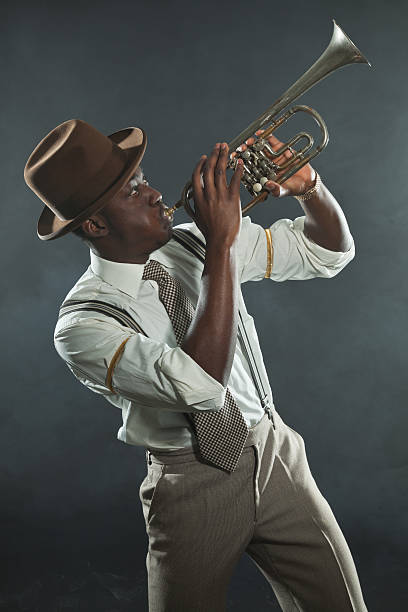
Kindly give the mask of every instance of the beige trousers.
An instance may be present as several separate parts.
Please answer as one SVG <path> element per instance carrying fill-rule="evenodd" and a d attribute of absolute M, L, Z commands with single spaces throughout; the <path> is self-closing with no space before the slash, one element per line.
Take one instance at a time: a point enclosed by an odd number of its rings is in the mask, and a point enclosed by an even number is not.
<path fill-rule="evenodd" d="M 303 438 L 283 422 L 278 413 L 274 410 L 275 430 L 266 415 L 249 432 L 248 439 L 236 470 L 231 474 L 201 462 L 195 449 L 153 454 L 147 451 L 147 474 L 140 487 L 140 494 L 149 542 L 147 558 L 149 612 L 225 612 L 228 584 L 238 561 L 244 552 L 248 553 L 270 584 L 284 612 L 367 612 L 354 563 L 345 539 L 329 505 L 319 490 L 308 466 Z"/>

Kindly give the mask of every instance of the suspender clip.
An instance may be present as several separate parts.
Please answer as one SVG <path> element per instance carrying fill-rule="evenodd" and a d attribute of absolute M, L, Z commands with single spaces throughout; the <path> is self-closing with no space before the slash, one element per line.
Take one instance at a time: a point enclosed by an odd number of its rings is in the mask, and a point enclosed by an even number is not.
<path fill-rule="evenodd" d="M 276 430 L 276 428 L 273 413 L 273 409 L 270 405 L 269 400 L 267 396 L 263 396 L 265 397 L 261 400 L 261 404 L 265 411 L 269 419 L 272 423 L 273 429 Z"/>

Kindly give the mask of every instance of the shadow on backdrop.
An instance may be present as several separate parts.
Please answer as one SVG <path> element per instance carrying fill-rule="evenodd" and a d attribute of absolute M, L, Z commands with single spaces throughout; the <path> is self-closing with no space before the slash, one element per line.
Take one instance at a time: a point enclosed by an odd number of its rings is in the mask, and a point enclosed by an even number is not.
<path fill-rule="evenodd" d="M 44 245 L 34 234 L 42 203 L 25 187 L 22 174 L 25 162 L 38 140 L 61 122 L 78 116 L 107 134 L 132 124 L 146 129 L 150 140 L 143 164 L 147 176 L 162 190 L 166 202 L 175 203 L 197 160 L 217 141 L 231 139 L 273 102 L 320 54 L 329 41 L 333 16 L 370 59 L 373 70 L 353 66 L 331 76 L 300 99 L 320 111 L 328 125 L 331 141 L 314 165 L 343 207 L 356 243 L 356 258 L 337 278 L 303 283 L 254 283 L 243 286 L 248 311 L 254 316 L 277 408 L 285 420 L 305 437 L 312 473 L 334 511 L 352 551 L 370 612 L 403 609 L 408 597 L 406 574 L 407 519 L 406 382 L 406 244 L 408 186 L 405 179 L 407 82 L 406 7 L 404 2 L 293 1 L 289 4 L 262 1 L 244 2 L 99 2 L 82 3 L 6 3 L 1 28 L 4 93 L 2 169 L 3 204 L 0 223 L 4 292 L 1 305 L 3 325 L 1 439 L 1 479 L 2 571 L 1 610 L 94 610 L 100 612 L 147 609 L 145 556 L 147 543 L 138 492 L 145 471 L 144 450 L 119 443 L 115 438 L 122 416 L 101 398 L 90 393 L 75 380 L 54 351 L 52 336 L 59 304 L 90 262 L 87 250 L 72 236 Z M 229 591 L 229 610 L 279 610 L 268 585 L 245 556 L 236 569 Z M 296 218 L 302 211 L 293 198 L 259 204 L 250 217 L 264 227 L 282 217 Z M 176 223 L 188 220 L 181 211 Z"/>

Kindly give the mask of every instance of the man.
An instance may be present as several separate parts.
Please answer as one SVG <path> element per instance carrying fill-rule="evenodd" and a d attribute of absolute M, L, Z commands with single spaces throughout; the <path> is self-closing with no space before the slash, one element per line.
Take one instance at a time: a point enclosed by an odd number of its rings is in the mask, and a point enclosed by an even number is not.
<path fill-rule="evenodd" d="M 239 283 L 267 278 L 277 281 L 335 276 L 354 256 L 354 245 L 342 209 L 308 164 L 281 186 L 270 180 L 265 186 L 276 196 L 297 196 L 306 215 L 295 220 L 281 219 L 265 229 L 241 214 L 239 189 L 243 168 L 239 160 L 229 185 L 225 176 L 229 153 L 226 143 L 217 143 L 209 157 L 202 156 L 192 175 L 196 221 L 173 228 L 158 191 L 148 184 L 140 165 L 147 144 L 144 131 L 132 127 L 106 137 L 82 120 L 70 120 L 57 127 L 40 142 L 25 165 L 25 181 L 46 204 L 38 224 L 38 237 L 48 241 L 75 230 L 90 246 L 91 264 L 66 297 L 55 331 L 55 348 L 78 380 L 122 410 L 123 423 L 117 437 L 126 443 L 143 446 L 147 452 L 147 474 L 139 489 L 149 540 L 147 561 L 150 612 L 216 612 L 225 610 L 228 582 L 241 555 L 246 551 L 269 581 L 284 611 L 337 612 L 366 610 L 352 556 L 331 510 L 309 471 L 302 436 L 286 425 L 272 404 L 272 396 L 253 321 L 245 309 Z M 190 245 L 205 242 L 205 254 L 202 262 Z M 273 137 L 270 144 L 277 150 L 281 144 Z M 182 235 L 189 237 L 190 244 L 179 242 Z M 282 159 L 293 155 L 287 150 Z"/>

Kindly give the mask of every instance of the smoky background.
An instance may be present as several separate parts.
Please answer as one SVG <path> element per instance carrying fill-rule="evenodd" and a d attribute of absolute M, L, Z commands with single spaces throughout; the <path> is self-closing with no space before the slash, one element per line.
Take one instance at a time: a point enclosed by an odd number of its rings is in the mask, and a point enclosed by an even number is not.
<path fill-rule="evenodd" d="M 0 223 L 2 280 L 1 427 L 1 610 L 85 610 L 90 611 L 147 610 L 145 554 L 147 541 L 138 493 L 145 471 L 144 450 L 117 442 L 116 434 L 121 422 L 121 412 L 77 383 L 54 350 L 52 336 L 60 302 L 89 264 L 89 251 L 74 235 L 45 244 L 36 237 L 36 224 L 43 205 L 24 184 L 23 167 L 34 146 L 55 126 L 70 118 L 81 118 L 107 134 L 134 124 L 146 129 L 149 145 L 142 164 L 147 176 L 169 205 L 174 204 L 200 155 L 208 152 L 216 141 L 232 139 L 267 108 L 314 62 L 330 41 L 333 17 L 374 66 L 352 65 L 335 72 L 297 101 L 318 109 L 327 123 L 331 142 L 313 164 L 344 209 L 356 243 L 356 257 L 338 277 L 299 283 L 249 283 L 243 287 L 248 310 L 254 317 L 278 411 L 304 437 L 312 473 L 335 514 L 353 553 L 369 612 L 405 609 L 408 596 L 406 577 L 407 515 L 406 237 L 407 223 L 407 54 L 406 31 L 408 9 L 404 1 L 276 1 L 136 2 L 49 2 L 3 2 L 0 40 L 3 82 L 1 124 L 2 205 Z M 272 591 L 245 555 L 230 582 L 228 610 L 279 610 Z M 294 218 L 304 214 L 294 198 L 270 199 L 252 210 L 252 221 L 266 227 L 281 217 Z M 184 212 L 177 212 L 176 224 L 189 220 Z"/>

